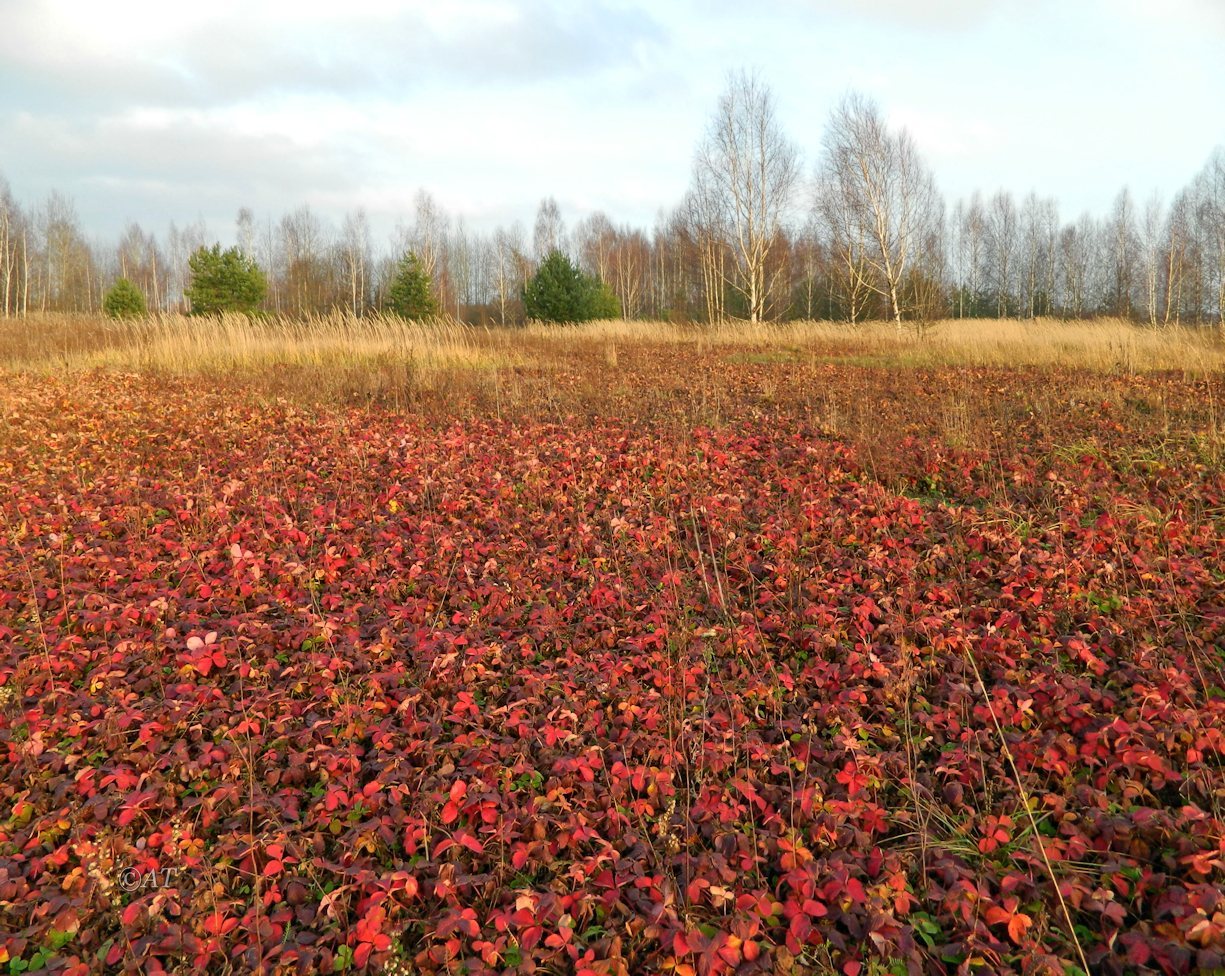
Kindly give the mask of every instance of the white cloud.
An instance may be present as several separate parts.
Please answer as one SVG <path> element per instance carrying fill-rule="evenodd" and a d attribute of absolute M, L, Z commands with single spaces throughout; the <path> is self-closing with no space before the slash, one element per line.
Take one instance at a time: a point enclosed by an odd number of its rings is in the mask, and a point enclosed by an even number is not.
<path fill-rule="evenodd" d="M 876 97 L 890 120 L 908 126 L 949 195 L 1002 185 L 1057 194 L 1072 212 L 1130 180 L 1174 191 L 1219 136 L 1204 125 L 1219 114 L 1219 48 L 1225 14 L 1221 0 L 1096 0 L 1064 5 L 1048 0 L 772 0 L 751 6 L 726 0 L 595 0 L 579 4 L 556 0 L 346 0 L 344 6 L 299 0 L 217 0 L 205 6 L 173 7 L 142 0 L 87 4 L 69 0 L 1 0 L 5 7 L 0 39 L 0 166 L 19 198 L 33 203 L 54 187 L 77 199 L 80 214 L 100 233 L 115 233 L 126 216 L 160 224 L 204 214 L 227 229 L 240 204 L 275 217 L 307 201 L 325 217 L 362 204 L 392 222 L 422 186 L 475 223 L 530 218 L 541 196 L 556 195 L 570 224 L 597 207 L 616 220 L 648 224 L 684 192 L 695 147 L 729 69 L 756 65 L 777 93 L 783 125 L 814 159 L 829 109 L 851 87 Z"/>
<path fill-rule="evenodd" d="M 166 104 L 208 104 L 258 98 L 269 92 L 329 92 L 361 97 L 372 93 L 400 97 L 417 90 L 445 85 L 517 84 L 585 76 L 632 61 L 644 46 L 661 44 L 665 37 L 653 17 L 642 11 L 605 2 L 568 5 L 561 2 L 512 3 L 507 0 L 451 0 L 446 4 L 395 4 L 356 0 L 338 15 L 335 5 L 284 3 L 241 4 L 233 0 L 200 8 L 178 7 L 172 15 L 147 11 L 143 2 L 92 5 L 61 2 L 24 3 L 20 3 L 0 34 L 0 56 L 9 74 L 30 81 L 42 73 L 43 86 L 30 86 L 29 94 L 71 112 L 73 99 L 88 111 L 107 101 L 139 101 Z"/>
<path fill-rule="evenodd" d="M 997 0 L 993 3 L 982 0 L 924 0 L 920 3 L 913 0 L 827 0 L 817 4 L 860 19 L 915 28 L 965 31 L 978 25 L 1000 8 L 1012 8 L 1015 4 L 1012 0 Z"/>

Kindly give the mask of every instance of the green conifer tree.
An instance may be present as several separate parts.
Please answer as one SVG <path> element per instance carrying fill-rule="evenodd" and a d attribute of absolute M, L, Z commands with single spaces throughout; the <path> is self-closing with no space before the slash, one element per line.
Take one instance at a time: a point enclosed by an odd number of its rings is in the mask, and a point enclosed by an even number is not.
<path fill-rule="evenodd" d="M 128 279 L 124 277 L 117 280 L 107 292 L 103 300 L 103 309 L 106 315 L 112 318 L 139 317 L 145 315 L 147 311 L 146 303 L 143 293 Z"/>
<path fill-rule="evenodd" d="M 620 304 L 615 294 L 600 280 L 582 273 L 559 249 L 549 253 L 523 291 L 523 301 L 528 318 L 549 322 L 582 322 L 596 319 L 620 317 Z"/>
<path fill-rule="evenodd" d="M 222 252 L 219 244 L 214 244 L 211 248 L 201 247 L 188 258 L 191 280 L 185 292 L 193 315 L 208 315 L 228 312 L 255 313 L 264 298 L 267 288 L 265 276 L 255 263 L 234 247 Z"/>
<path fill-rule="evenodd" d="M 438 314 L 438 304 L 433 292 L 431 279 L 417 256 L 410 250 L 398 263 L 388 291 L 387 306 L 390 311 L 406 319 L 426 319 Z"/>

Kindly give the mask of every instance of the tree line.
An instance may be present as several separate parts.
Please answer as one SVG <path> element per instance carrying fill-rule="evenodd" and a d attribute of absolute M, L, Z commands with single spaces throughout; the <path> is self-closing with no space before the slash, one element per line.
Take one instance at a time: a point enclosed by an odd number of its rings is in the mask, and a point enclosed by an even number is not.
<path fill-rule="evenodd" d="M 1140 203 L 1123 187 L 1107 214 L 1064 220 L 1055 199 L 1001 191 L 946 203 L 908 131 L 890 128 L 874 101 L 850 94 L 830 113 L 816 162 L 807 167 L 777 119 L 774 94 L 755 74 L 731 75 L 694 156 L 690 187 L 682 200 L 647 229 L 617 223 L 605 213 L 593 213 L 568 228 L 555 198 L 542 200 L 530 232 L 520 223 L 478 234 L 422 190 L 388 242 L 377 246 L 366 213 L 358 208 L 334 226 L 305 205 L 274 220 L 241 208 L 235 220 L 236 252 L 266 279 L 260 303 L 265 312 L 298 316 L 341 309 L 358 316 L 395 309 L 408 255 L 428 286 L 428 308 L 465 322 L 512 325 L 534 313 L 530 285 L 551 254 L 561 254 L 570 264 L 549 269 L 558 289 L 579 288 L 593 314 L 676 321 L 815 319 L 925 321 L 946 317 L 1118 316 L 1153 324 L 1221 323 L 1225 300 L 1225 151 L 1217 148 L 1191 183 L 1166 201 L 1155 195 Z M 203 222 L 172 224 L 161 238 L 132 222 L 114 244 L 87 241 L 71 200 L 56 192 L 36 206 L 21 207 L 0 177 L 0 316 L 42 311 L 99 312 L 117 280 L 127 279 L 150 310 L 191 311 L 192 258 L 215 244 Z"/>

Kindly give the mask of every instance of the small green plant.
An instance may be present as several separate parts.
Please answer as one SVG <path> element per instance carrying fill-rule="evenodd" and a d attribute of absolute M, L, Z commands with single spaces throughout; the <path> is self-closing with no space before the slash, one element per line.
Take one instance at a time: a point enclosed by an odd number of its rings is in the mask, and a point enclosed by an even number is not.
<path fill-rule="evenodd" d="M 534 770 L 530 773 L 525 773 L 520 775 L 514 782 L 513 787 L 516 792 L 520 792 L 529 791 L 535 793 L 539 792 L 543 785 L 544 780 L 542 774 L 538 771 Z"/>
<path fill-rule="evenodd" d="M 929 913 L 917 912 L 911 914 L 911 921 L 916 937 L 930 949 L 934 948 L 939 943 L 943 943 L 944 938 L 940 927 Z"/>
<path fill-rule="evenodd" d="M 114 319 L 144 316 L 147 312 L 146 300 L 140 290 L 126 277 L 120 277 L 106 293 L 103 300 L 103 309 L 106 315 Z"/>
<path fill-rule="evenodd" d="M 52 928 L 47 935 L 47 944 L 37 950 L 28 960 L 18 957 L 9 960 L 8 970 L 10 974 L 16 974 L 39 971 L 46 969 L 61 950 L 75 938 L 74 933 Z"/>
<path fill-rule="evenodd" d="M 28 961 L 22 958 L 14 958 L 9 961 L 9 974 L 15 974 L 45 970 L 56 953 L 47 948 L 41 948 L 32 955 Z"/>
<path fill-rule="evenodd" d="M 1115 594 L 1106 595 L 1091 592 L 1084 595 L 1084 600 L 1094 609 L 1103 614 L 1113 614 L 1124 606 L 1123 598 Z"/>

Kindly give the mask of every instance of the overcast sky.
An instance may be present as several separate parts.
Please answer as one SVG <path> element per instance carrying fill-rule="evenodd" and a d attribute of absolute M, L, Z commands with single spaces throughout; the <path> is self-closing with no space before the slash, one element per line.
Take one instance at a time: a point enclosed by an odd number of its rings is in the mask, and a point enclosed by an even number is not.
<path fill-rule="evenodd" d="M 1225 0 L 488 0 L 342 0 L 218 0 L 192 5 L 146 0 L 0 0 L 0 172 L 21 204 L 37 205 L 54 189 L 72 199 L 87 233 L 110 241 L 133 219 L 161 236 L 169 223 L 205 219 L 211 237 L 232 242 L 237 208 L 250 206 L 261 224 L 304 204 L 337 226 L 346 210 L 365 207 L 384 242 L 399 216 L 411 221 L 413 196 L 425 187 L 447 211 L 480 231 L 519 219 L 529 228 L 541 197 L 555 195 L 567 225 L 600 208 L 614 220 L 649 227 L 660 209 L 675 206 L 688 183 L 693 154 L 731 69 L 757 69 L 778 98 L 780 120 L 812 169 L 830 108 L 852 88 L 876 99 L 889 120 L 910 129 L 950 203 L 977 188 L 1056 196 L 1065 220 L 1086 209 L 1100 215 L 1125 183 L 1141 203 L 1156 190 L 1167 198 L 1187 183 L 1225 136 Z"/>

